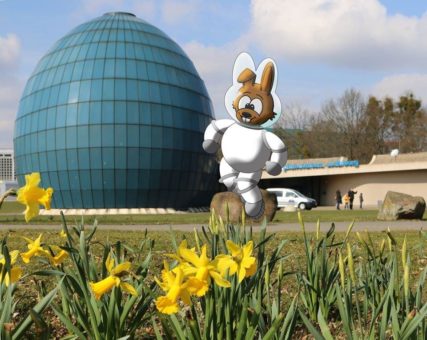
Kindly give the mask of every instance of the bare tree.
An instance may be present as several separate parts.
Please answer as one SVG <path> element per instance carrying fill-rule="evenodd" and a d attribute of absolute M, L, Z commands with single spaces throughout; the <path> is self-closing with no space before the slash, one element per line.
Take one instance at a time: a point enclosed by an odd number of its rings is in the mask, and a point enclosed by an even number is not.
<path fill-rule="evenodd" d="M 366 141 L 362 140 L 363 132 L 363 125 L 366 105 L 361 93 L 353 89 L 346 90 L 341 97 L 336 100 L 333 99 L 326 103 L 322 109 L 322 121 L 326 122 L 328 128 L 336 132 L 329 138 L 333 138 L 335 142 L 341 146 L 342 154 L 346 155 L 351 159 L 357 159 L 360 155 L 360 145 Z"/>
<path fill-rule="evenodd" d="M 295 102 L 288 104 L 283 108 L 283 112 L 278 122 L 279 127 L 275 129 L 275 133 L 284 141 L 288 148 L 288 157 L 292 159 L 309 158 L 311 154 L 306 143 L 306 135 L 310 129 L 310 127 L 313 123 L 314 119 L 314 114 L 308 110 L 304 108 L 298 103 Z"/>

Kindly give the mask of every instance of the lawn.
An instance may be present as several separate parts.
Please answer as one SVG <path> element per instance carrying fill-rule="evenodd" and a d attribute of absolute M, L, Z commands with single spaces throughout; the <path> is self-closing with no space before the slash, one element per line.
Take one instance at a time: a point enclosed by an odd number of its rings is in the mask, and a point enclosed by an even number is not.
<path fill-rule="evenodd" d="M 159 277 L 163 262 L 167 258 L 166 254 L 173 253 L 173 238 L 178 243 L 181 239 L 188 238 L 190 246 L 194 246 L 194 234 L 183 232 L 154 232 L 126 231 L 128 232 L 98 230 L 91 242 L 94 246 L 92 256 L 97 262 L 102 258 L 103 244 L 109 243 L 114 244 L 118 242 L 136 249 L 144 239 L 148 238 L 154 241 L 152 252 L 152 259 L 150 263 L 150 271 L 147 278 L 151 283 L 155 276 Z M 306 258 L 304 250 L 304 235 L 300 232 L 279 232 L 274 235 L 271 242 L 267 245 L 266 254 L 270 254 L 284 239 L 288 240 L 281 253 L 284 259 L 285 276 L 283 282 L 284 286 L 282 303 L 289 305 L 299 290 L 297 276 L 306 263 Z M 405 237 L 407 238 L 407 246 L 411 260 L 414 265 L 411 275 L 413 283 L 420 273 L 420 269 L 426 264 L 425 252 L 426 240 L 421 238 L 419 232 L 412 231 L 408 232 L 398 232 L 392 233 L 400 249 Z M 21 281 L 16 294 L 20 301 L 18 312 L 24 314 L 26 309 L 33 304 L 39 293 L 35 284 L 44 277 L 28 276 Z M 12 226 L 9 232 L 0 232 L 0 239 L 7 235 L 9 249 L 18 249 L 26 252 L 26 243 L 22 236 L 33 239 L 39 235 L 39 231 L 29 230 L 14 231 Z M 64 240 L 60 237 L 59 230 L 51 230 L 43 232 L 42 239 L 44 246 L 54 244 L 63 244 Z M 53 318 L 47 321 L 52 325 L 51 335 L 58 335 L 65 330 L 57 324 L 57 320 L 48 312 L 45 317 Z M 41 261 L 32 261 L 25 268 L 26 273 L 44 269 L 47 263 Z M 383 233 L 374 233 L 369 234 L 374 245 L 379 249 L 381 243 L 387 236 Z M 353 232 L 348 240 L 353 244 L 359 244 L 356 248 L 355 257 L 363 256 L 363 248 Z M 344 239 L 345 233 L 336 233 L 337 242 Z M 256 243 L 260 236 L 258 233 L 254 233 L 253 238 Z M 298 326 L 299 332 L 307 332 Z M 315 235 L 309 233 L 310 237 Z M 365 234 L 361 236 L 366 238 Z"/>
<path fill-rule="evenodd" d="M 148 214 L 140 215 L 134 214 L 130 215 L 109 215 L 85 216 L 85 223 L 93 224 L 95 217 L 99 224 L 148 224 L 152 225 L 161 224 L 205 224 L 209 219 L 209 212 L 204 213 L 191 213 L 169 214 Z M 319 218 L 322 222 L 363 221 L 375 221 L 378 211 L 376 210 L 324 210 L 314 209 L 310 211 L 303 211 L 303 217 L 306 222 L 316 222 Z M 23 206 L 16 202 L 5 202 L 0 210 L 0 223 L 5 224 L 21 224 L 25 223 L 24 218 L 22 214 Z M 272 223 L 298 223 L 297 212 L 290 212 L 278 211 Z M 34 224 L 57 224 L 61 222 L 60 216 L 39 216 L 31 222 Z M 67 221 L 73 223 L 77 217 L 74 216 L 67 216 Z M 427 211 L 424 215 L 424 219 L 427 219 Z"/>

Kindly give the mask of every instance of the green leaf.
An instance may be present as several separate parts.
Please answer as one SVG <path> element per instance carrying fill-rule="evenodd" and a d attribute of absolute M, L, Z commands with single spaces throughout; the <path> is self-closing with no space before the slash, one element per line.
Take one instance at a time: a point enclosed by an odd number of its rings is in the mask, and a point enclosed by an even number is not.
<path fill-rule="evenodd" d="M 328 325 L 320 309 L 319 310 L 317 316 L 318 316 L 318 320 L 322 335 L 323 335 L 326 340 L 332 340 L 334 339 L 331 333 Z"/>
<path fill-rule="evenodd" d="M 57 287 L 53 289 L 38 303 L 33 307 L 33 311 L 40 314 L 44 311 L 46 307 L 48 307 L 55 297 L 60 285 L 62 284 L 62 283 L 63 278 L 59 283 Z M 31 325 L 33 321 L 32 320 L 31 316 L 30 315 L 25 318 L 25 319 L 21 321 L 18 325 L 13 331 L 12 335 L 12 339 L 21 339 L 25 332 Z"/>
<path fill-rule="evenodd" d="M 300 311 L 299 310 L 299 314 L 302 320 L 309 331 L 314 337 L 317 340 L 325 340 L 325 339 L 318 331 L 306 316 Z"/>
<path fill-rule="evenodd" d="M 175 315 L 171 315 L 170 318 L 172 322 L 172 325 L 175 331 L 175 335 L 181 340 L 186 340 L 187 338 L 183 330 L 182 329 L 180 324 L 178 320 Z"/>
<path fill-rule="evenodd" d="M 86 337 L 72 322 L 69 317 L 68 317 L 58 308 L 54 305 L 52 305 L 52 308 L 55 313 L 64 324 L 67 329 L 70 333 L 72 333 L 77 336 L 77 338 L 83 339 L 87 338 Z"/>

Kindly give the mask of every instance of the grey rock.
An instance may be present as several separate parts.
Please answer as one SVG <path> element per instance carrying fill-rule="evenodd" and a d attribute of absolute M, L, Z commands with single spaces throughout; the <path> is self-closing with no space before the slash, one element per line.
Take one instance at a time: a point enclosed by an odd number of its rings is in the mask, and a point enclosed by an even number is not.
<path fill-rule="evenodd" d="M 388 191 L 382 204 L 379 210 L 377 217 L 378 220 L 384 220 L 389 221 L 403 219 L 422 219 L 425 211 L 426 205 L 424 198 L 416 196 L 412 196 L 407 194 L 390 191 Z"/>

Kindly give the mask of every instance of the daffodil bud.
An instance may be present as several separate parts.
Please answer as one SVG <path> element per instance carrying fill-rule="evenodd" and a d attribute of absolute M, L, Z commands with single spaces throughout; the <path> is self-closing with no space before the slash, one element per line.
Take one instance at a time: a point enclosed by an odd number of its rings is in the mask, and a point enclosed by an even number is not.
<path fill-rule="evenodd" d="M 356 232 L 356 235 L 360 242 L 361 243 L 362 243 L 363 245 L 364 241 L 362 237 L 359 232 Z"/>
<path fill-rule="evenodd" d="M 281 280 L 283 276 L 283 261 L 280 261 L 278 269 L 278 276 L 279 280 Z"/>
<path fill-rule="evenodd" d="M 268 287 L 270 283 L 270 273 L 268 263 L 267 265 L 264 277 L 265 283 Z"/>
<path fill-rule="evenodd" d="M 417 313 L 416 309 L 414 309 L 408 314 L 407 318 L 410 320 L 412 320 L 415 316 Z"/>
<path fill-rule="evenodd" d="M 406 234 L 405 236 L 402 247 L 401 252 L 402 252 L 401 257 L 402 255 L 402 263 L 403 267 L 405 267 L 407 262 L 407 245 Z"/>
<path fill-rule="evenodd" d="M 385 240 L 383 239 L 380 246 L 380 253 L 382 254 L 384 252 L 385 244 Z"/>
<path fill-rule="evenodd" d="M 348 262 L 348 263 L 350 274 L 351 279 L 354 284 L 356 283 L 355 273 L 354 268 L 354 264 L 352 252 L 351 246 L 348 242 L 347 244 Z"/>
<path fill-rule="evenodd" d="M 341 285 L 344 290 L 345 284 L 345 271 L 344 262 L 343 260 L 341 251 L 339 251 L 339 268 L 341 284 Z"/>
<path fill-rule="evenodd" d="M 406 298 L 409 297 L 409 266 L 406 262 L 406 265 L 404 267 L 404 293 Z"/>
<path fill-rule="evenodd" d="M 298 218 L 298 220 L 302 228 L 303 233 L 305 234 L 305 227 L 301 212 L 300 209 L 297 214 Z"/>
<path fill-rule="evenodd" d="M 316 239 L 319 240 L 320 234 L 320 219 L 317 220 L 316 231 Z"/>
<path fill-rule="evenodd" d="M 345 238 L 345 240 L 347 240 L 350 233 L 353 228 L 354 224 L 354 219 L 349 226 L 346 233 Z"/>
<path fill-rule="evenodd" d="M 196 246 L 199 253 L 200 253 L 201 250 L 199 236 L 198 238 L 198 233 L 195 227 L 194 230 L 194 234 Z"/>

